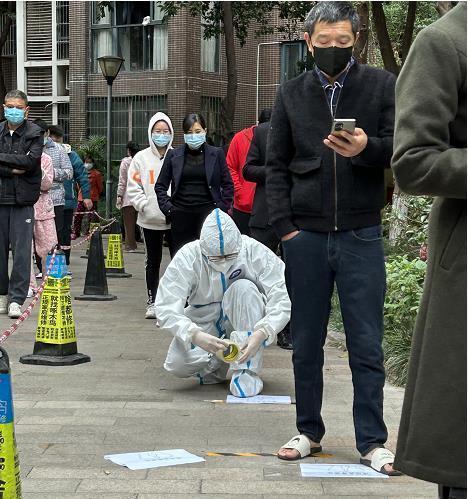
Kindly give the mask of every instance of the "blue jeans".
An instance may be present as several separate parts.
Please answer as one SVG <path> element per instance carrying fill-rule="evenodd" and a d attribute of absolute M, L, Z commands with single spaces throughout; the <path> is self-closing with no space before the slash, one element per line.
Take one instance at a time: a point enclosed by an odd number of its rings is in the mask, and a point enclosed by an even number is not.
<path fill-rule="evenodd" d="M 383 330 L 383 310 L 386 282 L 381 225 L 354 230 L 325 233 L 302 231 L 294 238 L 282 243 L 286 266 L 286 281 L 292 304 L 291 323 L 296 399 L 297 427 L 300 433 L 307 436 L 315 442 L 320 442 L 324 436 L 325 428 L 321 415 L 323 384 L 324 345 L 327 332 L 333 289 L 336 282 L 341 308 L 354 390 L 353 413 L 357 448 L 362 455 L 384 444 L 387 439 L 387 430 L 383 420 L 383 389 L 385 381 L 382 346 Z"/>

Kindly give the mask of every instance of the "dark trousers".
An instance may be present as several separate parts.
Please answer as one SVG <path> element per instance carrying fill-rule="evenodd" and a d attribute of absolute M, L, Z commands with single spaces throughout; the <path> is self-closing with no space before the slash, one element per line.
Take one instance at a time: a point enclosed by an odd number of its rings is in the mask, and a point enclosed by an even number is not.
<path fill-rule="evenodd" d="M 250 233 L 251 237 L 263 244 L 276 254 L 278 250 L 278 247 L 280 243 L 280 240 L 271 226 L 267 226 L 266 228 L 250 227 Z"/>
<path fill-rule="evenodd" d="M 64 209 L 63 214 L 63 223 L 62 232 L 61 236 L 58 243 L 64 246 L 68 248 L 71 244 L 71 235 L 74 209 Z M 70 257 L 71 249 L 63 249 L 66 257 L 66 262 L 67 266 L 70 265 Z"/>
<path fill-rule="evenodd" d="M 233 207 L 232 213 L 232 217 L 238 228 L 241 233 L 242 234 L 246 234 L 244 235 L 250 236 L 250 230 L 249 225 L 250 217 L 250 213 L 243 212 L 234 208 Z"/>
<path fill-rule="evenodd" d="M 333 290 L 336 281 L 341 308 L 354 390 L 353 413 L 357 448 L 362 455 L 385 443 L 387 439 L 387 430 L 383 420 L 383 389 L 385 381 L 382 346 L 383 332 L 383 309 L 386 281 L 381 226 L 375 226 L 351 231 L 324 233 L 301 231 L 295 238 L 282 243 L 286 267 L 286 281 L 292 304 L 291 323 L 296 399 L 297 427 L 300 433 L 307 436 L 315 442 L 320 442 L 324 436 L 325 428 L 321 415 L 323 384 L 324 345 L 326 337 Z"/>
<path fill-rule="evenodd" d="M 34 206 L 0 205 L 0 295 L 9 295 L 10 301 L 22 305 L 26 299 L 29 287 L 31 264 L 31 251 L 33 235 L 34 219 Z M 10 278 L 8 274 L 8 260 L 10 247 L 11 247 L 13 258 L 13 263 Z"/>
<path fill-rule="evenodd" d="M 136 249 L 137 245 L 135 237 L 136 235 L 136 225 L 137 217 L 138 213 L 133 206 L 126 206 L 121 209 L 124 226 L 125 234 L 125 249 L 128 250 Z"/>
<path fill-rule="evenodd" d="M 202 226 L 206 218 L 211 211 L 215 208 L 211 206 L 201 211 L 196 211 L 196 212 L 174 208 L 171 211 L 171 229 L 172 253 L 174 254 L 184 245 L 195 240 L 199 239 Z"/>
<path fill-rule="evenodd" d="M 64 205 L 54 206 L 54 211 L 55 217 L 54 219 L 59 247 L 67 244 L 63 241 L 64 223 Z M 35 252 L 35 256 L 36 266 L 42 274 L 43 269 L 41 257 Z"/>
<path fill-rule="evenodd" d="M 165 235 L 170 238 L 169 231 L 154 230 L 143 228 L 144 238 L 146 253 L 145 272 L 148 297 L 148 303 L 154 303 L 159 282 L 159 276 L 162 257 L 163 245 L 163 239 Z"/>
<path fill-rule="evenodd" d="M 60 247 L 63 243 L 64 244 L 62 240 L 63 236 L 64 218 L 64 205 L 60 205 L 58 206 L 54 206 L 55 219 L 55 223 L 58 241 Z"/>
<path fill-rule="evenodd" d="M 467 489 L 465 488 L 461 488 L 449 487 L 441 485 L 439 485 L 439 499 L 466 499 L 467 497 Z"/>

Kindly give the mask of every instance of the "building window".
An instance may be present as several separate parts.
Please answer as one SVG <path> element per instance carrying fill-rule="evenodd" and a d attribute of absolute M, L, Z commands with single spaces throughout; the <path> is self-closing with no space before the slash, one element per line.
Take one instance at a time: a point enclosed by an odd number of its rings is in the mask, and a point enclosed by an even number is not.
<path fill-rule="evenodd" d="M 57 105 L 58 117 L 58 124 L 64 131 L 64 142 L 68 144 L 69 136 L 69 103 L 60 103 Z"/>
<path fill-rule="evenodd" d="M 313 67 L 313 58 L 308 50 L 305 41 L 293 41 L 291 42 L 283 42 L 281 45 L 281 82 L 289 80 L 299 75 L 303 72 Z"/>
<path fill-rule="evenodd" d="M 96 4 L 93 2 L 92 46 L 92 72 L 98 72 L 97 58 L 104 55 L 116 54 L 126 59 L 121 70 L 128 71 L 163 70 L 167 69 L 167 26 L 163 22 L 163 14 L 156 2 L 141 1 L 137 2 L 118 1 L 112 3 L 112 9 L 105 8 L 103 16 L 99 17 Z M 143 25 L 145 18 L 150 20 Z"/>
<path fill-rule="evenodd" d="M 65 60 L 69 59 L 69 1 L 57 1 L 56 4 L 57 26 L 57 58 L 60 60 Z"/>
<path fill-rule="evenodd" d="M 112 160 L 119 160 L 126 155 L 126 145 L 129 140 L 137 141 L 141 148 L 148 147 L 148 125 L 151 117 L 158 111 L 167 112 L 167 95 L 155 95 L 153 96 L 123 96 L 113 97 L 112 103 L 113 105 L 112 116 L 113 124 L 112 129 L 113 133 Z M 88 136 L 95 135 L 106 136 L 107 130 L 107 97 L 90 97 L 88 100 Z"/>
<path fill-rule="evenodd" d="M 206 39 L 203 37 L 204 29 L 202 25 L 201 30 L 201 52 L 200 56 L 201 64 L 201 71 L 208 72 L 219 72 L 219 38 L 220 37 L 216 36 Z"/>
<path fill-rule="evenodd" d="M 216 146 L 221 146 L 223 143 L 223 139 L 221 135 L 221 106 L 222 100 L 220 97 L 202 96 L 201 99 L 201 114 L 205 117 L 207 128 L 207 138 L 209 143 Z"/>
<path fill-rule="evenodd" d="M 33 120 L 38 119 L 38 118 L 42 119 L 48 123 L 52 123 L 52 102 L 45 102 L 29 101 L 29 108 L 28 119 Z"/>
<path fill-rule="evenodd" d="M 16 20 L 14 19 L 9 31 L 6 41 L 2 49 L 1 56 L 16 56 Z M 0 29 L 2 32 L 6 22 L 7 18 L 7 14 L 0 14 Z"/>

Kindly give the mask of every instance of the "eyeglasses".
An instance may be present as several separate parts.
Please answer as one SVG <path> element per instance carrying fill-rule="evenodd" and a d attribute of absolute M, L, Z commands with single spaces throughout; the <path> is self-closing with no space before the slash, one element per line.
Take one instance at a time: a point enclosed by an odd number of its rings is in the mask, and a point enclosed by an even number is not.
<path fill-rule="evenodd" d="M 212 262 L 217 262 L 230 261 L 235 259 L 238 257 L 238 253 L 233 253 L 231 254 L 219 256 L 207 256 L 207 259 Z"/>

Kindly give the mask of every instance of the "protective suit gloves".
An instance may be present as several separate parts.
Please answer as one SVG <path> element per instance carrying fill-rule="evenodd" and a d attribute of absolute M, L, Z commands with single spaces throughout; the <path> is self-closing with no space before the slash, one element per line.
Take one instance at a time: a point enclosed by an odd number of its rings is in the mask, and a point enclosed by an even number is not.
<path fill-rule="evenodd" d="M 263 342 L 268 338 L 268 334 L 260 328 L 259 330 L 255 331 L 249 336 L 247 340 L 241 348 L 242 355 L 238 358 L 238 363 L 241 364 L 247 361 L 254 356 L 258 351 Z"/>
<path fill-rule="evenodd" d="M 220 350 L 225 350 L 229 346 L 227 342 L 207 333 L 205 333 L 202 331 L 197 331 L 191 336 L 191 341 L 193 344 L 210 353 L 216 354 Z"/>

